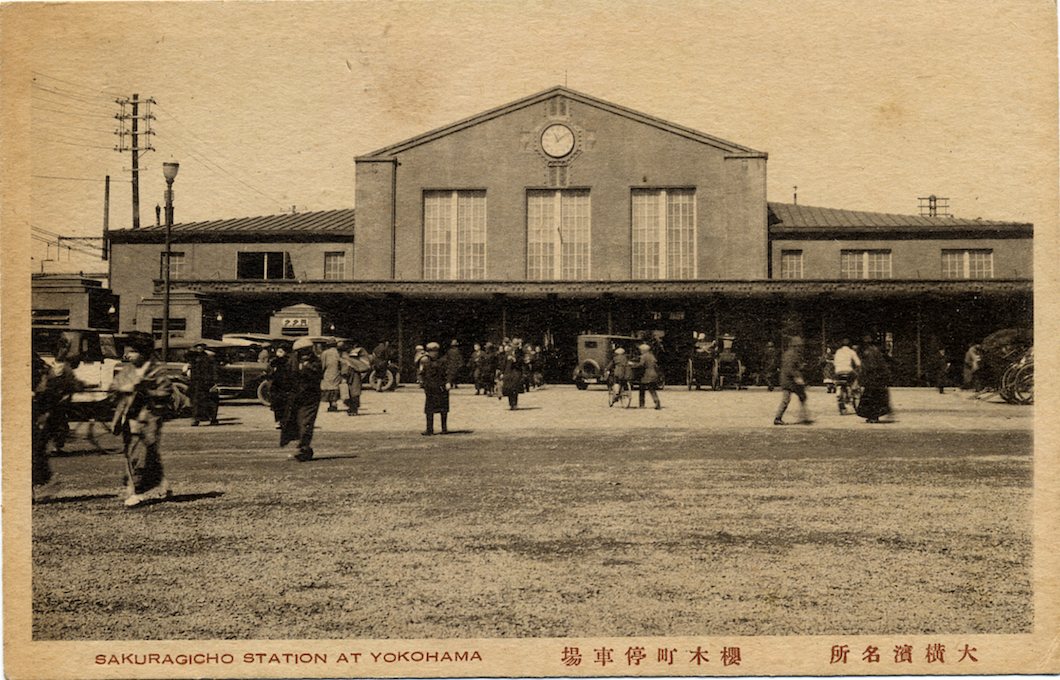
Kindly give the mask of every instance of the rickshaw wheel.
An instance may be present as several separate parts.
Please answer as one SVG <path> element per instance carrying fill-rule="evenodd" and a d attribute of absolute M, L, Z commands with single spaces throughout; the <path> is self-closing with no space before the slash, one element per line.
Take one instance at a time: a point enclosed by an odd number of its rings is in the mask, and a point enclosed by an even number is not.
<path fill-rule="evenodd" d="M 1012 399 L 1015 403 L 1022 405 L 1027 405 L 1033 403 L 1034 383 L 1033 364 L 1029 364 L 1020 367 L 1016 373 L 1012 383 L 1011 391 Z"/>

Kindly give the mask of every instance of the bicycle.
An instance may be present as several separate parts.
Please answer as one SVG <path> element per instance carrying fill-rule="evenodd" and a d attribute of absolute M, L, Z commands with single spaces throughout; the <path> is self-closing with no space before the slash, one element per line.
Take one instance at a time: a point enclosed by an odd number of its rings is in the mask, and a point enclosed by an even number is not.
<path fill-rule="evenodd" d="M 632 388 L 629 380 L 623 380 L 621 381 L 611 381 L 608 385 L 608 404 L 610 408 L 619 402 L 623 408 L 629 408 L 632 400 Z"/>
<path fill-rule="evenodd" d="M 838 408 L 840 415 L 855 412 L 862 390 L 858 383 L 856 374 L 850 373 L 842 373 L 835 376 L 835 388 L 837 396 Z"/>

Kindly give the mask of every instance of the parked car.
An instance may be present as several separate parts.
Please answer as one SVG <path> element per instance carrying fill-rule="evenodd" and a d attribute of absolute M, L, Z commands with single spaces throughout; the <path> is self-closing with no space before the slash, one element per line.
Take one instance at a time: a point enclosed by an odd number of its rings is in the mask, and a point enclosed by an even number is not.
<path fill-rule="evenodd" d="M 573 372 L 573 379 L 577 388 L 581 390 L 587 389 L 589 384 L 605 383 L 607 378 L 604 371 L 610 362 L 617 347 L 622 347 L 630 354 L 638 341 L 634 338 L 629 336 L 609 335 L 580 335 L 577 339 L 577 365 Z"/>
<path fill-rule="evenodd" d="M 255 398 L 265 405 L 269 404 L 267 387 L 263 387 L 269 372 L 269 365 L 258 361 L 261 344 L 247 340 L 218 340 L 195 338 L 175 338 L 170 340 L 168 360 L 166 366 L 174 383 L 174 387 L 186 397 L 190 366 L 187 355 L 198 344 L 205 344 L 208 351 L 213 353 L 217 361 L 219 397 L 224 398 Z M 177 410 L 181 411 L 187 404 L 177 404 Z M 160 342 L 156 342 L 156 347 L 160 346 Z"/>
<path fill-rule="evenodd" d="M 72 328 L 49 326 L 33 326 L 31 330 L 31 347 L 50 366 L 54 366 L 56 353 L 62 340 L 66 341 L 72 349 L 70 357 L 80 361 L 74 372 L 84 389 L 71 397 L 74 408 L 87 418 L 107 419 L 110 406 L 109 389 L 114 376 L 121 364 L 122 347 L 116 334 L 110 330 L 86 328 Z"/>

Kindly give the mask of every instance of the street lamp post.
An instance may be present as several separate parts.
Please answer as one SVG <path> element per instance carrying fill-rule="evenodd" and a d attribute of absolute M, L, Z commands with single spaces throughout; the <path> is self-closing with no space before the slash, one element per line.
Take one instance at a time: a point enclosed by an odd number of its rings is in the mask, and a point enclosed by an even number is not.
<path fill-rule="evenodd" d="M 163 292 L 162 351 L 161 358 L 162 362 L 168 361 L 169 339 L 170 293 L 170 282 L 171 270 L 170 266 L 171 246 L 171 231 L 173 223 L 173 205 L 172 186 L 179 169 L 179 163 L 173 162 L 163 163 L 163 171 L 167 186 L 165 194 L 165 246 L 163 280 L 164 288 Z"/>

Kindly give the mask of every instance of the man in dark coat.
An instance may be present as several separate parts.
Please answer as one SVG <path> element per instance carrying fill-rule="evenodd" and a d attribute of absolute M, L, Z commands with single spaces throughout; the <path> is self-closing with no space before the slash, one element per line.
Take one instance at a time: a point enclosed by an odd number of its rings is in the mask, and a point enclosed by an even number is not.
<path fill-rule="evenodd" d="M 794 394 L 799 398 L 801 415 L 800 423 L 809 425 L 813 422 L 809 416 L 805 386 L 803 348 L 804 343 L 801 337 L 795 336 L 790 339 L 788 349 L 782 354 L 780 376 L 780 387 L 784 393 L 774 420 L 774 425 L 784 425 L 783 416 L 790 402 L 791 395 Z"/>
<path fill-rule="evenodd" d="M 458 380 L 460 372 L 464 364 L 458 341 L 454 338 L 446 355 L 447 373 L 447 379 L 453 389 L 458 388 Z"/>
<path fill-rule="evenodd" d="M 281 426 L 280 448 L 293 441 L 299 441 L 298 453 L 289 455 L 289 459 L 303 462 L 312 459 L 314 453 L 311 447 L 313 433 L 321 399 L 321 381 L 323 377 L 323 365 L 313 342 L 307 338 L 300 338 L 294 344 L 288 367 L 287 378 L 288 390 L 284 416 Z"/>
<path fill-rule="evenodd" d="M 269 392 L 271 405 L 274 415 L 274 421 L 277 425 L 277 428 L 281 428 L 286 408 L 289 387 L 288 378 L 290 359 L 284 347 L 280 346 L 276 348 L 274 353 L 269 361 L 269 372 L 270 388 Z"/>
<path fill-rule="evenodd" d="M 500 358 L 499 371 L 501 378 L 501 395 L 508 398 L 510 410 L 516 410 L 518 406 L 518 399 L 523 387 L 523 371 L 524 363 L 522 353 L 522 343 L 517 337 L 511 341 L 505 354 Z"/>
<path fill-rule="evenodd" d="M 937 388 L 940 394 L 944 393 L 946 386 L 949 381 L 949 373 L 952 363 L 945 347 L 942 347 L 937 350 L 932 368 L 934 386 Z"/>
<path fill-rule="evenodd" d="M 636 360 L 630 362 L 630 366 L 637 370 L 640 375 L 639 390 L 639 407 L 643 408 L 645 404 L 645 392 L 649 391 L 657 410 L 662 408 L 657 392 L 659 377 L 656 357 L 651 350 L 651 346 L 646 343 L 639 346 L 640 354 Z"/>
<path fill-rule="evenodd" d="M 426 347 L 428 360 L 423 365 L 422 382 L 422 387 L 425 393 L 425 402 L 426 430 L 421 433 L 426 436 L 434 435 L 434 413 L 440 414 L 441 434 L 448 433 L 447 422 L 449 410 L 449 391 L 452 386 L 448 379 L 449 372 L 448 359 L 440 358 L 440 347 L 438 343 L 430 342 Z"/>
<path fill-rule="evenodd" d="M 218 403 L 219 399 L 217 362 L 212 354 L 208 352 L 205 342 L 194 345 L 189 362 L 189 394 L 192 410 L 192 426 L 198 426 L 200 422 L 208 422 L 212 425 L 218 425 Z"/>
<path fill-rule="evenodd" d="M 763 352 L 762 364 L 763 376 L 765 379 L 768 391 L 773 391 L 777 383 L 777 374 L 780 358 L 780 353 L 773 341 L 769 341 Z"/>

